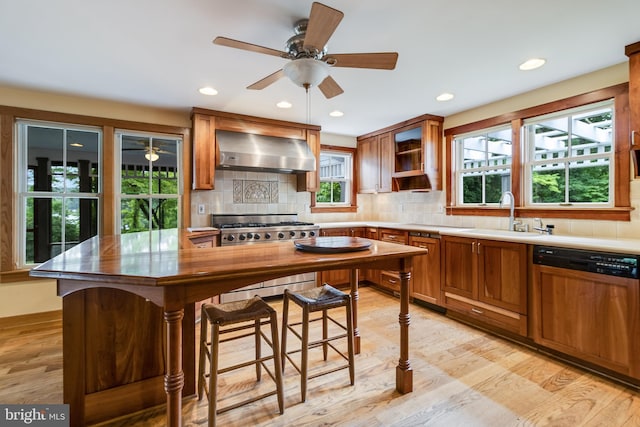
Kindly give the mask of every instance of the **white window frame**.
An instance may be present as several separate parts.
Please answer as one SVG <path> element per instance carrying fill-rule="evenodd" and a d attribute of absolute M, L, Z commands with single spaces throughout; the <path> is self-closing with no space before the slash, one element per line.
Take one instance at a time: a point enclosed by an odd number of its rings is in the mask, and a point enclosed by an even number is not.
<path fill-rule="evenodd" d="M 121 234 L 122 225 L 121 214 L 122 201 L 126 199 L 177 199 L 177 220 L 178 228 L 182 222 L 183 184 L 184 177 L 184 173 L 182 165 L 182 149 L 184 141 L 181 135 L 136 131 L 124 129 L 116 129 L 115 134 L 116 158 L 114 164 L 115 195 L 116 203 L 115 226 L 115 234 Z M 121 192 L 122 186 L 122 174 L 121 170 L 122 162 L 122 136 L 129 136 L 145 138 L 169 139 L 177 141 L 176 160 L 176 164 L 178 176 L 177 188 L 178 190 L 177 194 L 157 194 L 151 193 L 129 194 L 124 194 Z M 148 221 L 151 232 L 153 222 L 150 209 Z M 152 188 L 151 183 L 153 176 L 149 174 L 150 188 Z M 149 166 L 152 167 L 153 162 L 149 159 Z"/>
<path fill-rule="evenodd" d="M 615 145 L 616 141 L 615 134 L 615 99 L 611 99 L 584 105 L 524 120 L 521 129 L 524 148 L 523 153 L 524 157 L 523 162 L 524 177 L 523 182 L 523 188 L 525 196 L 525 207 L 561 207 L 584 208 L 598 208 L 613 207 L 615 203 Z M 573 150 L 569 150 L 566 158 L 559 158 L 540 160 L 535 159 L 535 141 L 531 140 L 527 127 L 553 119 L 567 120 L 568 118 L 581 113 L 602 109 L 610 108 L 612 116 L 611 121 L 611 148 L 608 152 L 585 155 L 571 155 Z M 608 202 L 567 202 L 569 187 L 569 175 L 570 168 L 565 168 L 565 178 L 567 183 L 565 189 L 565 202 L 559 203 L 533 203 L 533 171 L 536 166 L 557 163 L 570 163 L 574 160 L 597 160 L 604 159 L 608 160 L 609 171 Z M 568 136 L 572 136 L 572 121 L 568 119 Z"/>
<path fill-rule="evenodd" d="M 27 119 L 16 119 L 15 124 L 15 170 L 20 172 L 15 174 L 15 185 L 18 201 L 16 205 L 16 232 L 17 254 L 16 258 L 17 268 L 30 268 L 39 263 L 27 263 L 26 256 L 27 243 L 26 239 L 27 231 L 27 199 L 32 198 L 71 199 L 97 199 L 97 227 L 98 231 L 102 220 L 103 164 L 102 156 L 103 134 L 102 128 L 98 127 Z M 38 127 L 62 130 L 65 136 L 70 131 L 95 132 L 98 137 L 98 193 L 70 192 L 57 193 L 42 191 L 27 191 L 28 149 L 26 129 L 30 127 Z M 63 160 L 66 164 L 67 158 L 66 144 L 63 144 Z M 61 217 L 63 231 L 65 228 L 65 214 Z M 64 233 L 63 233 L 61 245 L 65 246 Z"/>
<path fill-rule="evenodd" d="M 329 179 L 323 179 L 321 170 L 318 171 L 319 187 L 321 186 L 322 182 L 338 182 L 345 181 L 345 187 L 343 191 L 345 202 L 318 202 L 316 198 L 316 207 L 334 207 L 351 206 L 352 201 L 351 199 L 352 195 L 353 177 L 353 166 L 354 158 L 352 154 L 347 152 L 327 149 L 322 149 L 319 156 L 325 155 L 341 157 L 345 158 L 344 166 L 345 164 L 344 179 L 331 175 Z"/>
<path fill-rule="evenodd" d="M 490 203 L 486 203 L 486 186 L 484 183 L 484 178 L 487 174 L 487 172 L 508 169 L 510 178 L 513 171 L 513 151 L 508 162 L 502 165 L 491 165 L 488 156 L 489 151 L 487 146 L 484 151 L 485 157 L 481 160 L 486 163 L 485 165 L 471 168 L 463 169 L 463 164 L 465 160 L 463 144 L 465 139 L 484 136 L 485 138 L 489 133 L 504 132 L 512 133 L 511 123 L 505 124 L 482 129 L 464 134 L 455 135 L 454 140 L 454 152 L 456 165 L 455 172 L 456 206 L 483 206 L 498 205 L 498 202 Z M 479 203 L 464 203 L 463 196 L 463 177 L 471 173 L 477 173 L 483 175 L 482 196 L 482 201 Z M 511 183 L 509 182 L 505 191 L 511 190 Z"/>

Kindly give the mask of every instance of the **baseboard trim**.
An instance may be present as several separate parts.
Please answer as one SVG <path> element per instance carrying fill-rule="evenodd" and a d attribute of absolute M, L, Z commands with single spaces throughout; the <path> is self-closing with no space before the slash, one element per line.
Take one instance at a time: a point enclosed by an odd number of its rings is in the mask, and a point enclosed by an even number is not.
<path fill-rule="evenodd" d="M 8 317 L 0 318 L 0 329 L 4 329 L 17 326 L 21 326 L 33 324 L 38 324 L 50 322 L 61 321 L 62 319 L 62 310 L 53 310 L 53 311 L 34 313 L 27 314 Z"/>

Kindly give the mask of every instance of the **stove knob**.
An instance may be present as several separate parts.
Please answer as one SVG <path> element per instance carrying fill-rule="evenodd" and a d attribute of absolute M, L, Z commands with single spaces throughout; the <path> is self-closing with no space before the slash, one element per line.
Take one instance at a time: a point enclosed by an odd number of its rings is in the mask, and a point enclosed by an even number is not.
<path fill-rule="evenodd" d="M 281 239 L 285 238 L 284 237 L 284 233 L 280 232 L 278 234 L 278 238 Z"/>
<path fill-rule="evenodd" d="M 239 236 L 239 240 L 244 241 L 246 238 L 247 237 L 243 234 L 240 234 Z"/>
<path fill-rule="evenodd" d="M 251 233 L 247 233 L 247 239 L 250 239 L 254 237 L 255 236 Z"/>
<path fill-rule="evenodd" d="M 305 231 L 301 231 L 300 234 L 301 237 L 305 237 L 306 236 L 306 232 Z"/>
<path fill-rule="evenodd" d="M 269 233 L 265 233 L 265 239 L 269 239 L 271 238 L 271 234 Z"/>
<path fill-rule="evenodd" d="M 291 237 L 294 237 L 295 235 L 295 231 L 290 231 L 289 233 Z"/>
<path fill-rule="evenodd" d="M 234 235 L 230 235 L 227 237 L 227 241 L 231 241 L 230 242 L 235 240 L 235 239 Z"/>
<path fill-rule="evenodd" d="M 314 237 L 316 235 L 315 231 L 310 231 L 309 234 L 310 237 Z"/>
<path fill-rule="evenodd" d="M 260 239 L 260 235 L 256 233 L 256 234 L 253 235 L 254 240 L 258 240 Z"/>

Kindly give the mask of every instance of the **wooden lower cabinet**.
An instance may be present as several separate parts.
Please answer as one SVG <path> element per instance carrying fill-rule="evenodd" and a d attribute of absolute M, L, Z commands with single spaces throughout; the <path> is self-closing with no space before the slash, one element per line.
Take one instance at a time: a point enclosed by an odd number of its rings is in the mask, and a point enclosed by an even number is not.
<path fill-rule="evenodd" d="M 443 281 L 444 301 L 446 308 L 465 317 L 465 319 L 503 329 L 524 336 L 528 336 L 527 313 L 527 245 L 516 243 L 448 236 L 444 236 L 441 241 L 443 254 Z"/>
<path fill-rule="evenodd" d="M 327 283 L 336 287 L 350 286 L 350 278 L 351 270 L 347 269 L 343 270 L 337 270 L 323 271 L 318 273 L 318 280 L 320 284 Z M 343 228 L 329 228 L 320 230 L 320 236 L 343 236 L 364 237 L 365 231 L 365 227 L 347 227 Z M 358 280 L 363 280 L 360 276 Z"/>
<path fill-rule="evenodd" d="M 440 306 L 444 306 L 441 290 L 441 278 L 440 239 L 428 233 L 418 232 L 409 232 L 409 245 L 419 247 L 428 250 L 429 254 L 421 256 L 414 257 L 411 280 L 411 286 L 410 297 L 416 299 Z"/>
<path fill-rule="evenodd" d="M 380 271 L 380 278 L 377 284 L 380 288 L 393 293 L 399 293 L 400 289 L 399 287 L 400 279 L 398 271 L 385 271 Z M 384 228 L 378 228 L 378 234 L 379 240 L 387 242 L 408 245 L 408 231 Z"/>
<path fill-rule="evenodd" d="M 640 379 L 640 281 L 636 279 L 629 279 L 535 264 L 532 268 L 532 333 L 535 342 L 544 346 L 635 379 Z"/>
<path fill-rule="evenodd" d="M 380 282 L 380 270 L 374 269 L 360 269 L 360 273 L 359 280 L 372 284 L 376 284 Z M 379 239 L 377 227 L 365 227 L 364 232 L 364 237 L 371 240 L 377 240 Z"/>

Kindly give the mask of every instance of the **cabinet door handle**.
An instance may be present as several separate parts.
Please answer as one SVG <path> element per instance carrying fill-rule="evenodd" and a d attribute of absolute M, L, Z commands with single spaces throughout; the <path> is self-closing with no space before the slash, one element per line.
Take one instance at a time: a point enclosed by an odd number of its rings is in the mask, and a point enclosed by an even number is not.
<path fill-rule="evenodd" d="M 480 251 L 481 245 L 482 244 L 478 242 L 477 245 L 477 253 L 479 256 L 481 249 Z"/>
<path fill-rule="evenodd" d="M 472 309 L 471 307 L 471 312 L 472 312 L 476 314 L 483 314 L 483 311 L 474 307 Z"/>
<path fill-rule="evenodd" d="M 397 282 L 397 280 L 392 279 L 388 279 L 388 282 L 391 284 L 396 284 Z"/>
<path fill-rule="evenodd" d="M 636 145 L 635 140 L 635 135 L 639 133 L 638 132 L 634 130 L 632 130 L 631 133 L 631 144 L 632 146 Z"/>
<path fill-rule="evenodd" d="M 472 242 L 471 252 L 474 253 L 475 253 L 475 249 L 476 243 L 474 242 Z"/>

